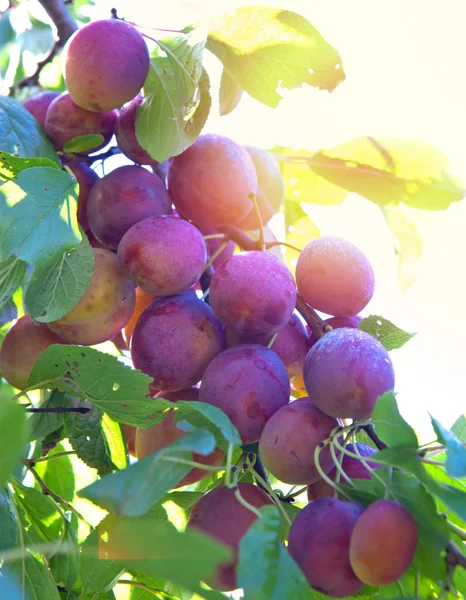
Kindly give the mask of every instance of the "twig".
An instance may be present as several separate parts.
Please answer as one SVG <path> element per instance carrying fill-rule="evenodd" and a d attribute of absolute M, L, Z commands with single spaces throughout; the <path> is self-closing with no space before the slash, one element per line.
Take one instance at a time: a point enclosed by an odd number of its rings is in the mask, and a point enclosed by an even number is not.
<path fill-rule="evenodd" d="M 222 234 L 223 232 L 227 237 L 232 240 L 243 250 L 260 250 L 259 242 L 253 240 L 246 234 L 240 230 L 235 227 L 229 227 L 221 229 Z"/>
<path fill-rule="evenodd" d="M 267 250 L 274 247 L 280 246 L 284 246 L 293 250 L 299 253 L 303 252 L 302 251 L 301 249 L 291 244 L 285 242 L 275 241 L 271 241 L 273 242 L 268 242 L 264 245 Z"/>
<path fill-rule="evenodd" d="M 446 553 L 445 562 L 449 565 L 455 567 L 460 566 L 466 569 L 466 557 L 451 541 L 446 548 Z"/>
<path fill-rule="evenodd" d="M 90 408 L 82 407 L 75 407 L 77 408 L 69 407 L 44 407 L 42 408 L 25 408 L 25 412 L 36 413 L 55 413 L 59 414 L 66 413 L 73 413 L 86 414 L 90 412 Z"/>
<path fill-rule="evenodd" d="M 95 154 L 91 156 L 84 156 L 80 154 L 68 153 L 64 153 L 64 157 L 72 162 L 78 159 L 79 161 L 84 163 L 88 165 L 91 165 L 100 160 L 105 161 L 106 159 L 115 155 L 121 154 L 121 150 L 116 146 L 113 146 L 104 152 L 99 154 Z"/>
<path fill-rule="evenodd" d="M 359 428 L 366 432 L 366 433 L 373 442 L 378 449 L 381 450 L 386 449 L 388 446 L 379 438 L 375 432 L 373 425 L 368 424 L 370 425 L 363 425 Z"/>
<path fill-rule="evenodd" d="M 44 59 L 37 63 L 36 69 L 33 74 L 20 80 L 15 87 L 19 89 L 30 86 L 37 85 L 39 81 L 40 74 L 44 67 L 49 64 L 65 44 L 78 27 L 76 22 L 69 12 L 65 4 L 62 0 L 38 0 L 41 4 L 57 29 L 57 38 L 49 52 Z"/>
<path fill-rule="evenodd" d="M 162 591 L 152 588 L 144 583 L 132 580 L 122 580 L 117 581 L 118 586 L 120 584 L 134 586 L 144 590 L 147 592 L 152 594 L 161 600 L 171 600 L 174 596 L 169 595 Z"/>
<path fill-rule="evenodd" d="M 319 340 L 326 332 L 332 330 L 318 315 L 313 308 L 310 307 L 298 293 L 296 303 L 296 309 L 301 315 L 309 326 L 314 336 Z"/>
<path fill-rule="evenodd" d="M 27 459 L 19 458 L 20 462 L 29 470 L 34 477 L 38 483 L 44 495 L 49 496 L 59 504 L 63 505 L 67 510 L 73 513 L 84 523 L 93 531 L 93 527 L 78 510 L 48 487 L 46 484 L 34 468 L 34 467 L 30 465 L 30 461 Z"/>
<path fill-rule="evenodd" d="M 47 456 L 29 459 L 23 459 L 28 462 L 31 467 L 34 467 L 36 463 L 49 461 L 49 460 L 60 457 L 65 456 L 71 455 L 75 455 L 77 453 L 76 452 L 72 450 L 70 451 L 65 451 L 47 455 Z"/>

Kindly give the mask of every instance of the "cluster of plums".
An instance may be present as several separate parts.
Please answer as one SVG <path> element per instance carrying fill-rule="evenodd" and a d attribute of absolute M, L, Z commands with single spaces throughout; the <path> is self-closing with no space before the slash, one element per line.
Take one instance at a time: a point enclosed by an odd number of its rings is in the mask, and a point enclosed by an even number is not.
<path fill-rule="evenodd" d="M 295 279 L 285 264 L 268 252 L 257 250 L 235 252 L 235 244 L 227 238 L 228 229 L 257 230 L 260 224 L 251 199 L 255 196 L 263 224 L 279 211 L 284 195 L 284 183 L 273 155 L 255 147 L 243 147 L 226 137 L 204 134 L 186 151 L 170 159 L 164 179 L 148 170 L 159 166 L 137 142 L 135 127 L 137 110 L 143 99 L 140 92 L 150 65 L 145 40 L 133 26 L 118 20 L 102 20 L 86 25 L 70 39 L 64 54 L 64 74 L 68 91 L 59 95 L 44 91 L 23 104 L 35 116 L 58 152 L 76 136 L 99 133 L 107 144 L 115 133 L 119 150 L 136 164 L 119 167 L 101 178 L 86 164 L 86 154 L 68 165 L 79 183 L 78 220 L 93 246 L 95 268 L 90 285 L 74 308 L 55 322 L 36 325 L 28 314 L 19 319 L 6 335 L 0 354 L 1 375 L 16 388 L 25 388 L 36 358 L 53 343 L 92 345 L 114 339 L 129 349 L 134 366 L 153 378 L 149 395 L 175 402 L 181 399 L 209 403 L 223 410 L 237 428 L 244 444 L 257 444 L 264 465 L 280 482 L 308 485 L 309 504 L 299 513 L 290 530 L 288 549 L 314 588 L 336 597 L 353 595 L 365 585 L 387 585 L 401 576 L 413 560 L 417 537 L 415 522 L 406 509 L 392 500 L 381 500 L 368 507 L 333 497 L 333 488 L 321 479 L 314 461 L 314 451 L 344 419 L 369 420 L 376 398 L 394 387 L 394 370 L 387 352 L 375 338 L 357 329 L 359 316 L 374 292 L 374 274 L 366 257 L 350 242 L 330 236 L 312 240 L 299 255 Z M 257 517 L 237 500 L 232 489 L 221 486 L 206 493 L 195 506 L 188 523 L 238 550 L 240 540 Z M 130 451 L 141 459 L 186 434 L 176 426 L 172 409 L 163 421 L 150 429 L 125 428 Z M 315 340 L 295 308 L 298 293 L 313 308 L 328 315 L 329 332 Z M 230 590 L 236 587 L 236 558 L 220 567 L 211 585 Z M 272 502 L 268 494 L 255 485 L 239 482 L 240 494 L 256 508 Z M 368 471 L 357 458 L 345 456 L 342 466 L 349 477 L 369 478 Z M 320 467 L 330 479 L 336 479 L 335 466 L 327 446 L 320 454 Z M 210 257 L 214 259 L 207 303 L 198 284 Z M 196 462 L 220 466 L 225 454 L 218 448 L 208 457 L 193 455 Z M 199 481 L 207 472 L 197 467 L 179 482 L 179 487 Z M 291 388 L 309 395 L 290 401 Z M 362 445 L 358 452 L 367 458 L 374 450 Z M 112 39 L 112 53 L 106 52 L 109 35 Z"/>

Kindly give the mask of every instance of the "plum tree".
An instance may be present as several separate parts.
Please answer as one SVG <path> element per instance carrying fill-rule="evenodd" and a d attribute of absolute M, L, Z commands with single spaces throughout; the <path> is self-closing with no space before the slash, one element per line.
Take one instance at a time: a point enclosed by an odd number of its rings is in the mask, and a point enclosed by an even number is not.
<path fill-rule="evenodd" d="M 213 579 L 209 584 L 224 591 L 233 590 L 237 587 L 236 574 L 237 557 L 239 545 L 241 540 L 258 517 L 238 501 L 233 490 L 220 486 L 211 490 L 206 494 L 195 504 L 188 521 L 187 528 L 197 530 L 227 545 L 233 552 L 232 560 L 219 566 Z M 261 489 L 249 483 L 238 482 L 239 493 L 248 503 L 257 508 L 273 504 L 271 498 Z"/>
<path fill-rule="evenodd" d="M 277 162 L 271 153 L 263 149 L 252 146 L 244 146 L 251 157 L 256 170 L 258 184 L 256 198 L 257 203 L 261 217 L 262 224 L 266 225 L 270 220 L 279 210 L 284 199 L 285 189 L 284 180 Z M 249 213 L 237 226 L 243 230 L 254 230 L 258 229 L 260 225 L 254 208 Z"/>
<path fill-rule="evenodd" d="M 37 120 L 42 128 L 43 130 L 45 127 L 45 119 L 48 108 L 51 102 L 60 95 L 60 92 L 48 91 L 43 91 L 29 98 L 23 103 L 23 107 L 27 109 Z"/>
<path fill-rule="evenodd" d="M 124 155 L 134 162 L 141 165 L 155 165 L 159 164 L 142 148 L 137 140 L 135 129 L 137 110 L 143 100 L 143 96 L 139 93 L 133 100 L 121 108 L 115 131 L 116 140 L 119 148 Z"/>
<path fill-rule="evenodd" d="M 137 428 L 135 443 L 137 459 L 141 459 L 165 447 L 184 436 L 186 432 L 179 428 L 175 422 L 175 411 L 171 409 L 166 414 L 163 421 L 148 429 Z M 196 401 L 199 399 L 199 388 L 192 387 L 182 391 L 172 392 L 159 391 L 155 397 L 155 402 L 158 397 L 174 402 L 179 400 Z M 217 466 L 221 464 L 225 453 L 219 448 L 215 448 L 213 452 L 206 456 L 204 456 L 193 452 L 193 461 L 210 466 Z M 186 476 L 181 479 L 176 487 L 180 487 L 192 484 L 197 482 L 204 478 L 209 472 L 200 468 L 193 468 Z"/>
<path fill-rule="evenodd" d="M 100 242 L 109 248 L 116 249 L 124 234 L 135 224 L 149 216 L 166 215 L 171 211 L 171 201 L 162 181 L 143 167 L 132 165 L 125 165 L 114 170 L 102 178 L 93 186 L 88 199 L 87 214 L 91 231 Z"/>
<path fill-rule="evenodd" d="M 185 220 L 176 217 L 166 216 L 151 216 L 140 221 L 131 227 L 123 236 L 118 247 L 118 257 L 121 269 L 125 276 L 146 292 L 159 296 L 169 296 L 178 294 L 189 289 L 197 282 L 204 271 L 207 257 L 206 246 L 202 235 L 198 229 Z"/>
<path fill-rule="evenodd" d="M 300 254 L 296 267 L 296 278 L 298 291 L 307 303 L 317 310 L 334 316 L 343 317 L 353 316 L 360 312 L 368 303 L 372 297 L 375 285 L 373 269 L 364 254 L 349 241 L 337 237 L 323 236 L 311 241 Z"/>
<path fill-rule="evenodd" d="M 92 112 L 79 107 L 73 100 L 68 92 L 64 92 L 50 103 L 46 114 L 44 128 L 45 132 L 57 150 L 62 150 L 66 143 L 76 137 L 89 134 L 99 134 L 103 136 L 104 140 L 100 145 L 92 149 L 93 152 L 108 144 L 114 132 L 118 116 L 118 112 L 115 110 L 104 112 Z"/>
<path fill-rule="evenodd" d="M 144 84 L 150 65 L 149 51 L 142 35 L 131 25 L 121 20 L 113 19 L 106 19 L 89 23 L 70 37 L 64 51 L 63 72 L 67 89 L 76 104 L 87 111 L 103 112 L 118 108 L 135 97 Z M 111 40 L 111 51 L 109 51 L 108 40 Z"/>
<path fill-rule="evenodd" d="M 291 484 L 309 484 L 321 478 L 315 464 L 314 457 L 315 448 L 322 442 L 329 437 L 333 429 L 339 425 L 337 420 L 324 414 L 308 399 L 302 398 L 282 407 L 271 416 L 266 423 L 259 440 L 259 453 L 266 468 L 279 480 Z M 320 466 L 325 473 L 329 473 L 334 465 L 329 448 L 324 448 L 321 452 L 319 458 Z"/>
<path fill-rule="evenodd" d="M 86 233 L 90 228 L 87 216 L 87 204 L 90 191 L 92 187 L 99 178 L 95 171 L 89 167 L 84 163 L 75 162 L 68 165 L 68 166 L 77 180 L 79 187 L 78 203 L 77 214 L 78 222 Z"/>
<path fill-rule="evenodd" d="M 344 454 L 341 466 L 348 477 L 352 479 L 371 479 L 371 473 L 363 464 L 360 460 Z M 319 497 L 327 496 L 334 497 L 334 488 L 327 482 L 323 479 L 320 479 L 308 486 L 307 494 L 309 502 Z M 378 451 L 369 445 L 357 442 L 356 445 L 360 455 L 367 459 Z M 336 481 L 337 473 L 337 469 L 333 468 L 327 475 L 332 481 Z M 384 465 L 379 464 L 372 461 L 367 461 L 371 469 L 379 468 L 383 468 Z M 353 444 L 347 444 L 345 448 L 352 452 L 355 450 Z M 346 485 L 346 481 L 342 476 L 339 481 L 339 485 Z"/>
<path fill-rule="evenodd" d="M 364 584 L 356 575 L 351 566 L 349 553 L 351 536 L 355 526 L 364 511 L 364 506 L 354 502 L 344 502 L 338 499 L 323 497 L 310 503 L 302 509 L 293 522 L 290 531 L 288 541 L 288 550 L 303 572 L 311 586 L 318 591 L 333 597 L 343 597 L 355 595 L 361 590 Z M 378 543 L 383 547 L 379 538 Z"/>
<path fill-rule="evenodd" d="M 264 336 L 271 335 L 276 332 L 290 320 L 295 306 L 296 298 L 296 289 L 293 278 L 288 268 L 278 259 L 269 253 L 258 251 L 249 251 L 236 254 L 225 261 L 213 275 L 210 287 L 211 305 L 216 315 L 223 324 L 239 334 L 247 333 L 247 335 Z"/>
<path fill-rule="evenodd" d="M 361 581 L 372 586 L 384 586 L 395 582 L 407 571 L 411 564 L 417 547 L 418 535 L 416 521 L 407 509 L 396 501 L 388 499 L 379 499 L 366 509 L 356 524 L 351 535 L 350 548 L 350 559 L 352 568 Z"/>
<path fill-rule="evenodd" d="M 226 413 L 238 430 L 244 444 L 257 442 L 266 423 L 276 411 L 289 402 L 290 384 L 286 370 L 280 358 L 272 351 L 260 345 L 240 345 L 226 350 L 213 359 L 206 369 L 201 382 L 199 400 L 216 406 Z"/>
<path fill-rule="evenodd" d="M 112 339 L 128 322 L 133 312 L 135 304 L 135 285 L 125 278 L 120 271 L 116 255 L 106 250 L 94 249 L 94 271 L 90 284 L 76 305 L 61 318 L 48 324 L 49 329 L 71 344 L 94 345 Z"/>
<path fill-rule="evenodd" d="M 208 365 L 224 348 L 225 342 L 223 328 L 208 305 L 188 292 L 177 295 L 159 299 L 143 312 L 136 324 L 131 341 L 131 354 L 134 366 L 153 378 L 155 388 L 170 391 L 176 391 L 190 387 L 200 381 Z"/>
<path fill-rule="evenodd" d="M 329 332 L 313 346 L 306 357 L 303 371 L 306 390 L 318 408 L 328 415 L 339 418 L 365 419 L 370 417 L 375 403 L 378 397 L 394 388 L 394 369 L 387 351 L 374 337 L 360 330 L 348 328 L 341 328 Z"/>
<path fill-rule="evenodd" d="M 257 192 L 257 178 L 254 164 L 247 151 L 231 139 L 218 135 L 206 134 L 201 136 L 186 151 L 172 159 L 168 174 L 168 188 L 174 203 L 179 212 L 196 225 L 207 227 L 222 227 L 238 223 L 248 214 L 252 207 L 252 202 L 248 196 Z"/>
<path fill-rule="evenodd" d="M 65 343 L 43 323 L 35 323 L 29 314 L 25 314 L 10 328 L 3 341 L 0 351 L 0 375 L 15 388 L 22 389 L 27 388 L 30 375 L 35 363 L 41 354 L 51 345 Z"/>

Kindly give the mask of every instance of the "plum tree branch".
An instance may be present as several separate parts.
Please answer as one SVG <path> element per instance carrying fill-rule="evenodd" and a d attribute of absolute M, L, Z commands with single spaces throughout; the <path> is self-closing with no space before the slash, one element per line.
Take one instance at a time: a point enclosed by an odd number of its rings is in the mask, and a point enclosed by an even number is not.
<path fill-rule="evenodd" d="M 33 74 L 24 78 L 17 83 L 16 87 L 19 89 L 38 84 L 40 75 L 44 67 L 51 62 L 58 53 L 64 46 L 73 33 L 79 28 L 75 20 L 71 15 L 63 0 L 38 0 L 45 10 L 55 26 L 57 31 L 57 38 L 50 50 L 43 60 L 39 61 Z"/>
<path fill-rule="evenodd" d="M 311 308 L 298 293 L 296 303 L 296 309 L 301 315 L 309 326 L 314 336 L 319 339 L 326 333 L 332 329 L 332 328 L 323 321 L 312 307 Z"/>
<path fill-rule="evenodd" d="M 377 435 L 374 429 L 373 425 L 369 424 L 365 425 L 361 425 L 359 429 L 363 430 L 368 436 L 379 450 L 382 450 L 387 448 L 388 447 Z"/>

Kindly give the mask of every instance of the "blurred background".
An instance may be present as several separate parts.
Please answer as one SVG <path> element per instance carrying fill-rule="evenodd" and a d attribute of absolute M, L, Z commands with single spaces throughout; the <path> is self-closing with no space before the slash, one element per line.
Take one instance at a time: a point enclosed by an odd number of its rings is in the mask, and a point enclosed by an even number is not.
<path fill-rule="evenodd" d="M 466 11 L 464 0 L 451 0 L 441 3 L 430 0 L 393 0 L 389 4 L 371 1 L 317 0 L 254 0 L 254 4 L 280 7 L 300 13 L 340 52 L 347 79 L 331 94 L 306 86 L 285 94 L 277 110 L 269 109 L 244 93 L 239 105 L 230 115 L 219 117 L 218 100 L 221 66 L 215 57 L 206 51 L 204 64 L 211 78 L 213 105 L 205 130 L 232 137 L 236 142 L 270 148 L 278 145 L 314 151 L 363 136 L 417 140 L 427 143 L 448 155 L 451 171 L 466 182 L 465 120 L 466 88 L 463 83 L 464 61 L 464 26 Z M 377 282 L 376 293 L 363 315 L 380 314 L 405 330 L 418 333 L 404 348 L 391 352 L 397 376 L 396 388 L 401 412 L 417 430 L 422 443 L 432 439 L 428 412 L 449 427 L 466 408 L 464 385 L 466 320 L 466 201 L 455 203 L 443 212 L 405 209 L 404 244 L 408 259 L 400 269 L 396 250 L 400 246 L 378 206 L 353 193 L 339 205 L 314 204 L 313 189 L 300 195 L 301 206 L 310 219 L 300 237 L 301 247 L 320 231 L 321 235 L 337 235 L 349 239 L 364 251 L 374 267 Z M 208 26 L 209 20 L 220 13 L 248 3 L 213 0 L 201 2 L 148 2 L 144 0 L 99 0 L 95 3 L 74 0 L 71 8 L 79 19 L 109 17 L 111 8 L 116 8 L 119 16 L 147 27 L 178 29 L 194 22 Z M 0 93 L 6 93 L 14 81 L 34 71 L 37 62 L 50 48 L 53 34 L 48 26 L 31 28 L 31 18 L 47 23 L 47 17 L 36 1 L 18 3 L 7 27 L 3 18 L 0 22 Z M 41 80 L 45 88 L 61 86 L 59 59 L 44 69 Z M 285 233 L 283 214 L 276 216 L 271 226 L 276 236 L 282 240 Z M 105 162 L 106 173 L 123 162 L 119 156 Z M 9 3 L 0 1 L 0 11 Z"/>

